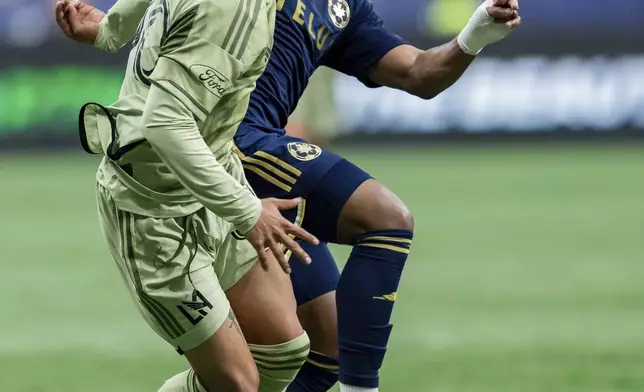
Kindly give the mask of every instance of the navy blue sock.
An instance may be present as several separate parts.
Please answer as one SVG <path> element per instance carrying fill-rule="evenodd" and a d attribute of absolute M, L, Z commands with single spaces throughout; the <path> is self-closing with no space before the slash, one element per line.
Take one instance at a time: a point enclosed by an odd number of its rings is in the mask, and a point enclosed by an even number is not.
<path fill-rule="evenodd" d="M 309 357 L 298 373 L 294 381 L 289 386 L 286 391 L 289 392 L 327 392 L 335 385 L 338 379 L 338 360 L 313 352 L 309 352 Z"/>
<path fill-rule="evenodd" d="M 413 232 L 405 230 L 387 230 L 367 233 L 356 238 L 353 250 L 342 272 L 337 289 L 336 298 L 338 315 L 340 382 L 346 385 L 368 388 L 377 388 L 379 384 L 378 374 L 383 362 L 392 327 L 390 320 L 402 272 L 411 247 Z"/>

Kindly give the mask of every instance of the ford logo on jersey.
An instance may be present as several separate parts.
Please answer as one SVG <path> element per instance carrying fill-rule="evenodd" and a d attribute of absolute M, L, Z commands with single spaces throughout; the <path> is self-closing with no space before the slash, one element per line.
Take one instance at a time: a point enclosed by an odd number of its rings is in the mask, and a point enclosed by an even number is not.
<path fill-rule="evenodd" d="M 207 89 L 215 95 L 220 98 L 224 96 L 230 86 L 229 80 L 223 74 L 208 66 L 199 64 L 195 64 L 189 68 L 198 78 Z"/>

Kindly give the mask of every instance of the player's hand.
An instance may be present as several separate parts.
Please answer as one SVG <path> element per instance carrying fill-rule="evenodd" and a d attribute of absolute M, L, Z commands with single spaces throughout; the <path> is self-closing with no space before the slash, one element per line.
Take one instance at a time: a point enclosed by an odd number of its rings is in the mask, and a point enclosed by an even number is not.
<path fill-rule="evenodd" d="M 521 24 L 521 18 L 519 15 L 519 7 L 518 0 L 485 0 L 476 10 L 467 25 L 459 35 L 457 41 L 464 52 L 473 55 L 477 55 L 486 46 L 501 40 Z"/>
<path fill-rule="evenodd" d="M 98 35 L 99 29 L 99 23 L 105 15 L 105 13 L 92 6 L 83 3 L 77 0 L 58 0 L 56 3 L 55 14 L 57 23 L 66 36 L 78 42 L 90 44 L 94 43 Z"/>
<path fill-rule="evenodd" d="M 290 273 L 291 269 L 283 250 L 282 245 L 292 252 L 299 259 L 306 264 L 312 263 L 310 257 L 289 234 L 315 245 L 319 244 L 319 240 L 305 230 L 289 221 L 283 217 L 280 211 L 287 210 L 297 207 L 300 203 L 300 199 L 283 200 L 273 198 L 261 199 L 262 205 L 262 212 L 258 221 L 255 225 L 245 236 L 257 251 L 260 263 L 266 271 L 269 267 L 270 258 L 266 257 L 266 252 L 271 251 L 280 264 L 282 268 L 286 273 Z"/>
<path fill-rule="evenodd" d="M 489 16 L 494 18 L 494 22 L 504 24 L 508 29 L 513 30 L 517 28 L 521 23 L 521 18 L 519 15 L 519 5 L 518 0 L 492 0 L 492 5 L 486 8 L 487 13 Z"/>

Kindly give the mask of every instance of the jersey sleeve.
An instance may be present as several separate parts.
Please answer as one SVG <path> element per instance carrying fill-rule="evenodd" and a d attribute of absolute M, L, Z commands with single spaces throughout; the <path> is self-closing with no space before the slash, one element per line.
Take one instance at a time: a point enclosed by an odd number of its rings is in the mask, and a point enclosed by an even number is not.
<path fill-rule="evenodd" d="M 122 47 L 133 38 L 137 30 L 138 26 L 146 11 L 149 5 L 149 0 L 119 0 L 107 13 L 99 24 L 99 31 L 94 46 L 102 50 L 109 52 L 114 52 Z"/>
<path fill-rule="evenodd" d="M 156 86 L 151 86 L 143 116 L 143 133 L 163 161 L 187 190 L 191 192 L 202 205 L 223 219 L 233 224 L 238 231 L 245 234 L 257 223 L 262 211 L 261 202 L 248 187 L 243 185 L 227 172 L 217 160 L 202 137 L 193 116 L 177 97 Z"/>
<path fill-rule="evenodd" d="M 383 21 L 374 10 L 372 3 L 368 0 L 361 0 L 351 20 L 340 38 L 322 58 L 322 64 L 346 74 L 357 78 L 368 87 L 380 87 L 369 79 L 369 74 L 375 65 L 390 51 L 396 47 L 408 43 L 403 38 L 383 27 Z"/>
<path fill-rule="evenodd" d="M 181 8 L 169 10 L 160 43 L 158 60 L 148 79 L 151 85 L 143 115 L 143 134 L 164 162 L 185 187 L 208 209 L 225 220 L 234 224 L 238 231 L 245 234 L 255 225 L 261 213 L 261 203 L 248 187 L 243 185 L 226 171 L 210 150 L 199 131 L 198 122 L 206 119 L 222 99 L 229 95 L 245 69 L 243 64 L 247 35 L 231 32 L 246 31 L 254 24 L 252 20 L 258 13 L 240 12 L 239 21 L 231 23 L 238 9 L 249 10 L 246 3 L 258 5 L 258 1 L 235 1 L 192 0 L 175 3 Z"/>
<path fill-rule="evenodd" d="M 169 26 L 162 40 L 157 64 L 150 77 L 150 81 L 173 95 L 189 109 L 197 120 L 202 121 L 210 114 L 218 103 L 234 87 L 235 81 L 245 72 L 242 61 L 243 49 L 241 40 L 234 40 L 232 32 L 243 28 L 235 29 L 235 24 L 228 21 L 235 13 L 235 9 L 224 9 L 237 2 L 223 2 L 219 5 L 212 1 L 200 1 L 191 7 L 181 12 L 169 22 Z M 251 23 L 248 19 L 239 23 Z"/>

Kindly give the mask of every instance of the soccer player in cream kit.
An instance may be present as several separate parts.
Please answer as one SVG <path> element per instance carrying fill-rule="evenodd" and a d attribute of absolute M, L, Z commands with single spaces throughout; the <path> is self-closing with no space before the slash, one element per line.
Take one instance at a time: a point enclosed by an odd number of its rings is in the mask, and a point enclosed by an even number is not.
<path fill-rule="evenodd" d="M 296 212 L 284 211 L 285 216 L 301 225 L 322 241 L 350 245 L 353 250 L 341 275 L 326 245 L 302 245 L 314 262 L 310 265 L 292 264 L 291 278 L 297 302 L 300 321 L 311 337 L 311 351 L 308 359 L 289 388 L 288 392 L 320 392 L 329 390 L 339 379 L 341 392 L 377 392 L 379 384 L 379 374 L 392 328 L 390 319 L 398 293 L 399 282 L 413 241 L 413 218 L 404 203 L 375 179 L 350 162 L 335 154 L 284 134 L 284 128 L 307 84 L 309 78 L 318 66 L 326 66 L 357 78 L 368 87 L 389 86 L 428 100 L 435 97 L 458 80 L 485 46 L 499 41 L 520 24 L 518 0 L 486 0 L 477 9 L 457 38 L 439 47 L 421 51 L 385 28 L 369 0 L 277 0 L 274 40 L 270 59 L 251 96 L 247 112 L 235 135 L 235 150 L 242 161 L 249 184 L 260 197 L 301 198 L 305 199 Z"/>
<path fill-rule="evenodd" d="M 134 40 L 118 101 L 107 107 L 92 102 L 81 109 L 80 126 L 81 145 L 87 152 L 104 156 L 97 173 L 97 199 L 100 226 L 113 257 L 139 311 L 155 332 L 189 360 L 192 369 L 172 377 L 161 388 L 162 392 L 244 391 L 283 392 L 308 356 L 309 340 L 293 313 L 295 302 L 288 278 L 284 273 L 286 293 L 255 265 L 258 258 L 267 268 L 271 252 L 289 270 L 281 243 L 307 261 L 308 257 L 289 234 L 317 243 L 315 238 L 280 215 L 280 209 L 297 207 L 297 200 L 258 199 L 246 182 L 240 160 L 233 151 L 233 136 L 247 109 L 250 93 L 268 61 L 274 28 L 275 2 L 268 0 L 119 0 L 106 15 L 90 6 L 62 1 L 57 4 L 57 20 L 67 35 L 82 42 L 90 42 L 103 50 L 114 51 L 130 40 Z M 278 318 L 281 324 L 272 331 L 262 323 L 237 322 L 232 309 L 237 304 L 235 313 L 244 313 L 256 306 L 255 318 Z M 239 303 L 250 304 L 241 309 Z"/>

